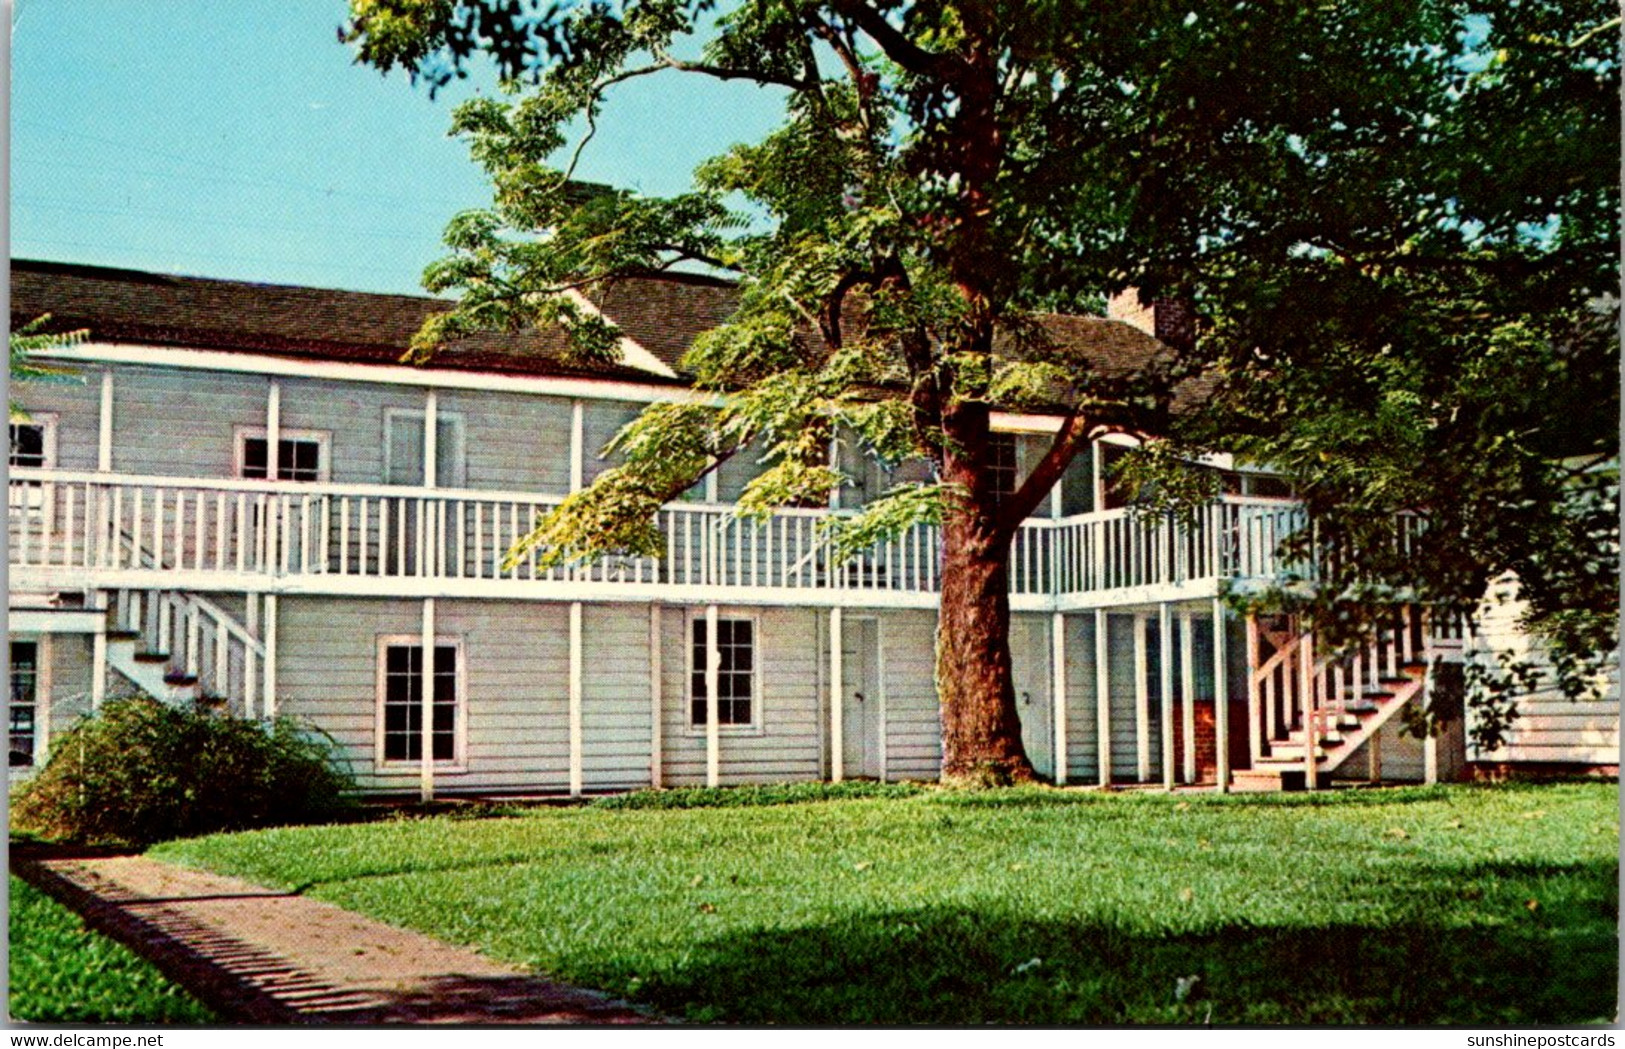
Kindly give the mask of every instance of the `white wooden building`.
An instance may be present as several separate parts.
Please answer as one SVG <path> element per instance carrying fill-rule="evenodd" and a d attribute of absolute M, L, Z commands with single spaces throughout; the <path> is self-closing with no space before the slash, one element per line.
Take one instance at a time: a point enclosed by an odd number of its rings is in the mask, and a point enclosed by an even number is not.
<path fill-rule="evenodd" d="M 689 340 L 728 315 L 733 290 L 700 277 L 625 282 L 597 306 L 623 330 L 623 365 L 587 369 L 564 362 L 558 335 L 479 339 L 420 368 L 398 363 L 408 339 L 439 300 L 239 283 L 48 263 L 12 262 L 12 323 L 52 313 L 54 328 L 88 328 L 89 339 L 55 354 L 83 381 L 13 388 L 28 417 L 11 425 L 10 507 L 11 766 L 37 766 L 57 733 L 111 696 L 138 690 L 183 702 L 208 697 L 243 715 L 297 714 L 333 736 L 365 789 L 382 793 L 578 794 L 646 786 L 854 778 L 934 778 L 939 766 L 939 723 L 932 674 L 939 535 L 922 526 L 847 563 L 834 563 L 816 528 L 821 515 L 860 505 L 893 476 L 859 452 L 840 466 L 854 477 L 829 511 L 785 510 L 762 524 L 735 519 L 730 507 L 756 465 L 738 456 L 659 516 L 667 550 L 661 559 L 613 558 L 562 570 L 503 566 L 504 554 L 540 512 L 608 467 L 599 450 L 647 402 L 690 396 L 676 365 Z M 1461 749 L 1400 737 L 1394 713 L 1422 693 L 1428 657 L 1460 655 L 1461 641 L 1403 610 L 1371 650 L 1338 662 L 1313 656 L 1313 640 L 1226 614 L 1220 593 L 1275 576 L 1275 542 L 1303 517 L 1263 479 L 1226 471 L 1229 491 L 1188 527 L 1130 514 L 1102 481 L 1112 444 L 1080 457 L 1018 538 L 1011 563 L 1012 645 L 1025 743 L 1040 772 L 1065 782 L 1325 783 L 1333 777 L 1415 779 L 1452 774 Z M 1121 319 L 1060 318 L 1055 330 L 1079 352 L 1122 362 L 1157 348 L 1149 333 Z M 1058 419 L 998 416 L 1012 484 L 1041 451 Z"/>

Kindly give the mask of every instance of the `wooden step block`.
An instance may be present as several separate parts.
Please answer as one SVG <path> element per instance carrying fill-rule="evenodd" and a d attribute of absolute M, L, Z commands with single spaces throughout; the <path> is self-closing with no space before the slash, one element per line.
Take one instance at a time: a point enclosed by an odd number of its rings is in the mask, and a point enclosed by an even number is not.
<path fill-rule="evenodd" d="M 152 652 L 136 652 L 133 657 L 137 662 L 158 664 L 159 663 L 167 663 L 170 659 L 170 653 Z"/>
<path fill-rule="evenodd" d="M 108 641 L 126 641 L 135 640 L 141 637 L 141 633 L 133 630 L 110 630 L 106 632 L 105 636 Z"/>
<path fill-rule="evenodd" d="M 181 673 L 170 673 L 165 675 L 164 680 L 166 684 L 173 686 L 188 686 L 195 685 L 198 681 L 198 676 Z"/>

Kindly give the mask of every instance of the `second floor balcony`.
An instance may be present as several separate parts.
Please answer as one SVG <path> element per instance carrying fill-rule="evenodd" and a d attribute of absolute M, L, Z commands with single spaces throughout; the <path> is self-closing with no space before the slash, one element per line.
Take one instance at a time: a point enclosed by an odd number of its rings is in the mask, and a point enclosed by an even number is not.
<path fill-rule="evenodd" d="M 368 485 L 203 479 L 13 468 L 10 483 L 10 566 L 14 590 L 117 588 L 417 597 L 706 601 L 815 606 L 934 607 L 939 584 L 941 529 L 924 524 L 841 562 L 822 527 L 831 511 L 788 509 L 761 521 L 740 519 L 728 505 L 677 502 L 662 508 L 657 523 L 665 546 L 662 557 L 608 557 L 549 569 L 533 557 L 508 566 L 507 552 L 559 498 L 532 493 Z M 1011 605 L 1020 611 L 1056 611 L 1213 596 L 1223 586 L 1278 577 L 1277 545 L 1305 521 L 1300 507 L 1277 500 L 1224 495 L 1183 521 L 1121 509 L 1026 521 L 1016 539 L 1010 561 Z"/>

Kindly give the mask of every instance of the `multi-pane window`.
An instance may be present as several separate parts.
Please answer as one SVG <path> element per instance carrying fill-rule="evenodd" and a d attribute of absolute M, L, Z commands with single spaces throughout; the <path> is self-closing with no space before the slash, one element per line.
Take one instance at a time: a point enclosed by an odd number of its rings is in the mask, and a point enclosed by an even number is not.
<path fill-rule="evenodd" d="M 9 425 L 10 441 L 10 465 L 16 467 L 41 468 L 49 465 L 47 425 L 43 423 L 13 422 Z"/>
<path fill-rule="evenodd" d="M 318 438 L 296 437 L 283 437 L 278 440 L 277 479 L 300 482 L 315 482 L 323 480 L 323 442 Z M 267 479 L 269 475 L 268 466 L 268 439 L 264 436 L 243 436 L 241 476 L 246 479 Z"/>
<path fill-rule="evenodd" d="M 1014 494 L 1017 488 L 1018 470 L 1017 440 L 1015 434 L 993 433 L 989 437 L 988 469 L 992 483 L 991 487 L 996 500 L 1001 502 Z"/>
<path fill-rule="evenodd" d="M 726 726 L 747 726 L 753 724 L 753 707 L 755 672 L 754 647 L 754 621 L 750 619 L 722 618 L 717 623 L 717 645 L 719 656 L 717 711 L 719 724 Z M 697 617 L 692 620 L 691 697 L 691 725 L 701 728 L 707 724 L 707 699 L 708 622 L 705 618 Z"/>
<path fill-rule="evenodd" d="M 382 662 L 382 754 L 384 762 L 416 762 L 422 759 L 423 700 L 424 696 L 423 647 L 419 644 L 389 643 L 384 646 Z M 460 711 L 459 680 L 459 647 L 455 644 L 437 644 L 434 649 L 434 665 L 432 691 L 432 758 L 438 762 L 454 762 L 458 759 L 457 744 Z"/>
<path fill-rule="evenodd" d="M 10 702 L 9 707 L 10 767 L 33 766 L 36 750 L 36 726 L 38 695 L 38 642 L 13 640 L 10 644 Z"/>

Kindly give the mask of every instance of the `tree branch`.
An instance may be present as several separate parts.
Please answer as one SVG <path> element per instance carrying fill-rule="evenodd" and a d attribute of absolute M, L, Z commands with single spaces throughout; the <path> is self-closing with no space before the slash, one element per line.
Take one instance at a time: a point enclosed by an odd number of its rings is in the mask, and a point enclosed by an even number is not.
<path fill-rule="evenodd" d="M 1063 474 L 1081 447 L 1087 445 L 1096 431 L 1105 428 L 1093 426 L 1075 408 L 1065 419 L 1046 453 L 1028 477 L 1012 495 L 1001 502 L 995 524 L 1001 534 L 1013 535 L 1020 525 L 1040 504 Z"/>
<path fill-rule="evenodd" d="M 933 52 L 920 47 L 889 22 L 883 14 L 860 0 L 833 0 L 831 7 L 858 27 L 878 45 L 886 57 L 908 72 L 924 78 L 945 82 L 956 79 L 961 69 L 960 63 L 950 56 Z"/>

